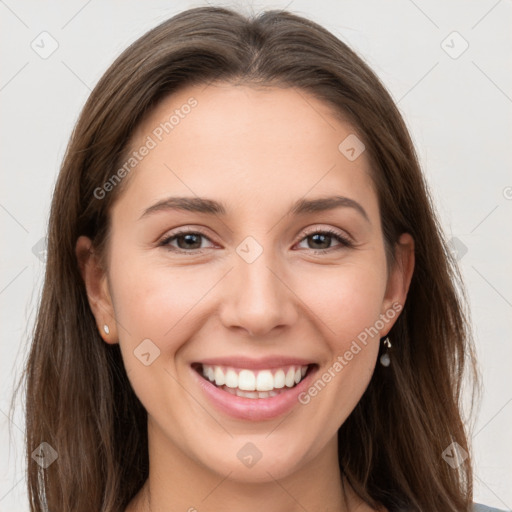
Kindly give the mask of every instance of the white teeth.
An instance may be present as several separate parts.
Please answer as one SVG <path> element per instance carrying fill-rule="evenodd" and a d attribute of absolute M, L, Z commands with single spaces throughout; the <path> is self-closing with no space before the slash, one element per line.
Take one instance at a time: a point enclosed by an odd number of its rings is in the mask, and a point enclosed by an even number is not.
<path fill-rule="evenodd" d="M 294 380 L 295 376 L 295 372 L 293 367 L 291 367 L 286 374 L 285 381 L 285 385 L 288 387 L 293 387 L 293 386 L 295 382 Z"/>
<path fill-rule="evenodd" d="M 268 370 L 263 370 L 258 373 L 256 383 L 256 389 L 259 391 L 271 391 L 274 387 L 274 379 L 271 372 Z"/>
<path fill-rule="evenodd" d="M 267 398 L 276 396 L 283 391 L 274 391 L 274 390 L 262 392 L 257 391 L 251 392 L 243 391 L 237 388 L 236 389 L 230 388 L 225 385 L 220 388 L 233 395 L 246 398 L 256 399 Z"/>
<path fill-rule="evenodd" d="M 254 391 L 256 388 L 256 377 L 253 371 L 247 370 L 241 370 L 238 376 L 238 389 L 246 391 Z"/>
<path fill-rule="evenodd" d="M 259 393 L 254 391 L 251 392 L 247 391 L 238 391 L 237 395 L 240 396 L 248 398 L 255 399 L 259 398 Z"/>
<path fill-rule="evenodd" d="M 299 383 L 305 375 L 307 371 L 308 366 L 292 366 L 275 370 L 262 370 L 254 372 L 248 369 L 236 370 L 235 368 L 209 365 L 202 365 L 202 372 L 204 377 L 214 383 L 218 387 L 222 387 L 227 391 L 237 395 L 249 398 L 265 398 L 275 396 L 280 393 L 277 391 L 285 387 L 290 388 Z"/>
<path fill-rule="evenodd" d="M 238 386 L 238 376 L 234 370 L 232 369 L 228 369 L 225 375 L 225 385 L 229 387 L 230 388 L 237 388 Z"/>
<path fill-rule="evenodd" d="M 275 373 L 274 378 L 274 388 L 279 389 L 283 388 L 285 385 L 285 375 L 284 371 L 280 369 Z"/>
<path fill-rule="evenodd" d="M 216 385 L 219 386 L 224 385 L 225 383 L 225 377 L 223 372 L 221 368 L 219 367 L 215 367 L 214 372 L 214 376 Z"/>

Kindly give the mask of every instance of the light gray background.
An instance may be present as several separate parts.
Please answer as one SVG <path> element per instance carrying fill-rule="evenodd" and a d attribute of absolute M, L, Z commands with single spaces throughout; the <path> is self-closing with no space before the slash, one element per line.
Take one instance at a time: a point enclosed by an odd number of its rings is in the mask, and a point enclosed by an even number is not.
<path fill-rule="evenodd" d="M 471 303 L 473 324 L 484 385 L 482 405 L 473 432 L 475 459 L 475 500 L 504 509 L 512 509 L 512 340 L 512 277 L 509 264 L 512 259 L 511 215 L 512 209 L 512 178 L 511 167 L 512 119 L 511 32 L 512 4 L 511 0 L 453 1 L 400 0 L 386 1 L 334 1 L 278 0 L 271 2 L 209 2 L 216 5 L 237 6 L 246 13 L 271 8 L 285 8 L 319 22 L 354 48 L 370 64 L 394 96 L 410 128 L 447 235 L 454 238 Z M 2 61 L 0 80 L 1 136 L 1 164 L 0 215 L 2 242 L 0 285 L 0 392 L 0 511 L 28 511 L 24 479 L 22 402 L 18 400 L 14 423 L 7 418 L 14 377 L 18 376 L 28 348 L 28 339 L 42 282 L 44 265 L 32 249 L 44 237 L 51 194 L 69 135 L 83 104 L 95 83 L 117 55 L 130 43 L 146 31 L 181 10 L 207 3 L 180 1 L 122 1 L 118 0 L 28 1 L 0 0 L 0 49 Z M 58 49 L 45 60 L 31 48 L 31 42 L 50 48 L 50 38 L 39 35 L 45 30 L 58 42 Z M 459 56 L 467 41 L 469 47 Z"/>

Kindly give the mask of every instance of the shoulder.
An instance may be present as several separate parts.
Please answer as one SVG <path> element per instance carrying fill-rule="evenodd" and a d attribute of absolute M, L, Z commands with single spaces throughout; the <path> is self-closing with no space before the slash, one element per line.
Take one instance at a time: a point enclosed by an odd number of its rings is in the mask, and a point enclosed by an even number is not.
<path fill-rule="evenodd" d="M 507 512 L 503 510 L 495 508 L 488 507 L 484 505 L 480 504 L 474 503 L 473 508 L 473 512 Z"/>

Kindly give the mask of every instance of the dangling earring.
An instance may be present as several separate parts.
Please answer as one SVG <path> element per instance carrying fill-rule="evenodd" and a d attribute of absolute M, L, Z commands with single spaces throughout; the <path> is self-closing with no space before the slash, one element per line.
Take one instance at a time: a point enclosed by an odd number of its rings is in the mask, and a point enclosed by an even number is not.
<path fill-rule="evenodd" d="M 383 366 L 387 367 L 390 365 L 391 359 L 390 361 L 389 349 L 392 346 L 388 336 L 386 336 L 383 340 L 383 345 L 385 345 L 388 349 L 389 350 L 382 354 L 380 358 L 380 362 Z"/>
<path fill-rule="evenodd" d="M 104 332 L 108 335 L 110 332 L 109 328 L 107 324 L 104 324 L 103 328 Z"/>

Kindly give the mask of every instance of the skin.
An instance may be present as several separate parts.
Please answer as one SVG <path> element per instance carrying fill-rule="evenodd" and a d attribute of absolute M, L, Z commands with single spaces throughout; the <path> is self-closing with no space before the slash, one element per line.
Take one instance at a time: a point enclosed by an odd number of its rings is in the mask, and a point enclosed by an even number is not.
<path fill-rule="evenodd" d="M 370 511 L 346 483 L 342 489 L 337 457 L 337 432 L 364 393 L 376 365 L 380 339 L 388 333 L 398 315 L 388 322 L 321 392 L 306 405 L 297 404 L 288 415 L 265 421 L 236 420 L 217 410 L 194 381 L 190 363 L 211 357 L 241 355 L 254 358 L 276 355 L 299 356 L 319 364 L 319 375 L 332 366 L 364 329 L 371 326 L 396 303 L 404 305 L 414 265 L 413 239 L 404 233 L 396 247 L 397 264 L 388 273 L 378 203 L 365 152 L 350 162 L 337 147 L 355 129 L 335 117 L 329 106 L 307 94 L 292 89 L 252 87 L 221 83 L 186 88 L 165 99 L 135 131 L 130 146 L 138 149 L 158 125 L 193 96 L 199 103 L 133 170 L 112 210 L 112 227 L 106 269 L 102 269 L 87 237 L 78 238 L 76 251 L 98 328 L 106 343 L 119 343 L 130 382 L 148 413 L 150 475 L 147 483 L 127 508 L 128 512 L 183 510 L 300 511 L 305 510 Z M 140 218 L 148 207 L 169 196 L 205 197 L 223 202 L 228 210 L 225 216 L 166 209 Z M 312 199 L 336 194 L 350 198 L 363 206 L 369 220 L 351 206 L 299 215 L 286 215 L 293 202 L 301 198 Z M 246 262 L 235 250 L 248 235 L 254 238 L 264 251 L 253 263 Z M 147 367 L 132 352 L 148 337 L 160 350 L 160 356 Z M 261 459 L 250 469 L 240 462 L 236 453 L 249 441 L 263 453 Z M 192 240 L 193 250 L 181 239 L 174 239 L 168 248 L 158 243 L 176 232 L 179 227 L 206 235 Z M 311 235 L 330 228 L 353 242 L 352 248 L 342 245 L 334 236 L 315 241 Z M 109 324 L 110 334 L 103 332 L 103 324 Z"/>

